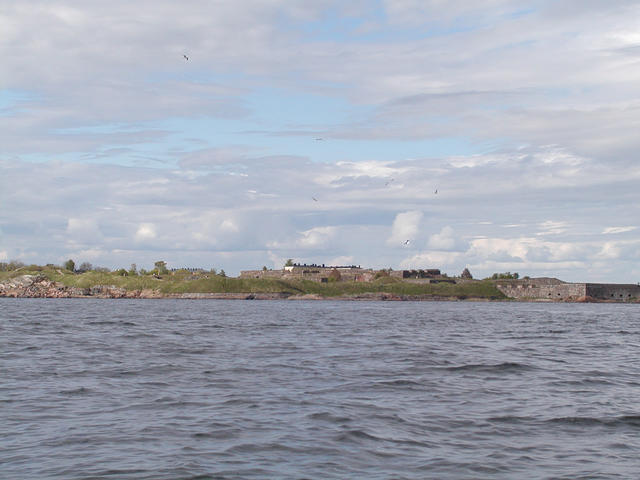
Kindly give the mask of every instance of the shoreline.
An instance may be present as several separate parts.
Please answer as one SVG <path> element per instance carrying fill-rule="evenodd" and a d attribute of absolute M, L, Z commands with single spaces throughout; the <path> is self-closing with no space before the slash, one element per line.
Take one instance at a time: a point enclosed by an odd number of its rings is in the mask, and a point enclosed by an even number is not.
<path fill-rule="evenodd" d="M 63 290 L 57 290 L 53 292 L 17 292 L 13 290 L 9 292 L 0 292 L 0 298 L 32 298 L 53 299 L 104 299 L 117 300 L 121 299 L 158 300 L 221 300 L 269 301 L 276 300 L 299 301 L 332 301 L 355 302 L 377 301 L 396 302 L 469 302 L 491 303 L 495 302 L 506 303 L 595 303 L 639 304 L 640 301 L 617 301 L 593 299 L 559 300 L 535 299 L 494 298 L 467 296 L 417 295 L 399 295 L 381 292 L 353 295 L 329 296 L 325 297 L 317 294 L 305 294 L 301 295 L 282 293 L 203 293 L 196 292 L 186 293 L 164 293 L 157 291 L 138 291 L 114 292 L 95 294 L 79 294 L 67 291 L 68 287 Z"/>

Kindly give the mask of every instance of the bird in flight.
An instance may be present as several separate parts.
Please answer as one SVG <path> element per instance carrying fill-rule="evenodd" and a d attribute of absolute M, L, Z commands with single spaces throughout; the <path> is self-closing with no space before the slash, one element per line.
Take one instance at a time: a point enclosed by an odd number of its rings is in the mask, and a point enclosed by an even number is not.
<path fill-rule="evenodd" d="M 396 179 L 392 178 L 384 184 L 386 185 L 384 186 L 387 186 L 391 184 L 391 183 Z"/>
<path fill-rule="evenodd" d="M 402 244 L 404 245 L 408 245 L 410 242 L 410 240 L 408 239 Z"/>
<path fill-rule="evenodd" d="M 317 198 L 313 197 L 312 196 L 313 201 L 317 202 L 318 201 Z"/>
<path fill-rule="evenodd" d="M 324 138 L 318 137 L 314 139 L 317 141 L 324 141 Z"/>
<path fill-rule="evenodd" d="M 189 57 L 185 54 L 183 54 L 184 59 L 187 61 L 189 60 Z"/>
<path fill-rule="evenodd" d="M 438 194 L 438 189 L 435 189 L 434 194 Z"/>

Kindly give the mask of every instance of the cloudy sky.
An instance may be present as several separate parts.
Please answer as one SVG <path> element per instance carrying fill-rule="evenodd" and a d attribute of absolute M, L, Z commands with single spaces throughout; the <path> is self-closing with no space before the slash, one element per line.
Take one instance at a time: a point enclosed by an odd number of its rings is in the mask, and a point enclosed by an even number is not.
<path fill-rule="evenodd" d="M 636 1 L 548 0 L 471 2 L 459 0 L 317 0 L 309 3 L 296 0 L 109 0 L 0 0 L 0 261 L 15 259 L 28 263 L 60 263 L 69 258 L 106 267 L 152 267 L 154 260 L 165 260 L 172 267 L 222 268 L 233 276 L 243 269 L 282 266 L 284 260 L 390 268 L 437 268 L 456 276 L 467 266 L 476 278 L 506 271 L 578 281 L 640 282 L 640 3 Z"/>

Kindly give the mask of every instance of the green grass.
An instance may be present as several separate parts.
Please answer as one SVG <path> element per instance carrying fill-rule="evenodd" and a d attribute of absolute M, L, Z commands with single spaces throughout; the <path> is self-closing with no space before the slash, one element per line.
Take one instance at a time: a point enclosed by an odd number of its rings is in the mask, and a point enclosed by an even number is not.
<path fill-rule="evenodd" d="M 304 280 L 252 279 L 229 278 L 209 273 L 194 276 L 187 272 L 177 272 L 156 278 L 150 275 L 139 276 L 121 276 L 114 273 L 93 271 L 80 274 L 75 274 L 62 268 L 30 266 L 16 271 L 0 272 L 0 281 L 17 276 L 27 274 L 43 275 L 51 280 L 70 287 L 87 288 L 98 285 L 111 285 L 129 290 L 155 290 L 167 294 L 198 293 L 282 293 L 290 295 L 298 295 L 313 294 L 325 297 L 355 296 L 373 293 L 386 293 L 401 296 L 424 296 L 464 298 L 480 298 L 503 299 L 507 298 L 495 287 L 495 282 L 488 281 L 468 282 L 460 284 L 441 283 L 435 284 L 419 284 L 404 282 L 396 278 L 383 277 L 371 282 L 337 282 L 321 283 Z"/>
<path fill-rule="evenodd" d="M 478 282 L 459 284 L 442 283 L 434 284 L 418 284 L 405 282 L 395 279 L 386 279 L 382 278 L 372 282 L 338 282 L 325 284 L 307 281 L 301 281 L 301 289 L 308 293 L 316 294 L 326 297 L 334 297 L 360 295 L 368 293 L 387 293 L 402 296 L 438 296 L 466 298 L 471 297 L 496 298 L 506 298 L 500 291 L 496 289 L 494 284 L 489 282 Z"/>

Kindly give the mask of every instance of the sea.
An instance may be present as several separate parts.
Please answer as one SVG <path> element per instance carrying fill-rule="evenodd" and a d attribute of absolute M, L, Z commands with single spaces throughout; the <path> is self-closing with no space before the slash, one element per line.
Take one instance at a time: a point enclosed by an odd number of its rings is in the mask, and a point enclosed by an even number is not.
<path fill-rule="evenodd" d="M 640 305 L 485 302 L 419 302 L 38 299 L 0 299 L 0 479 L 400 479 L 640 479 Z"/>

